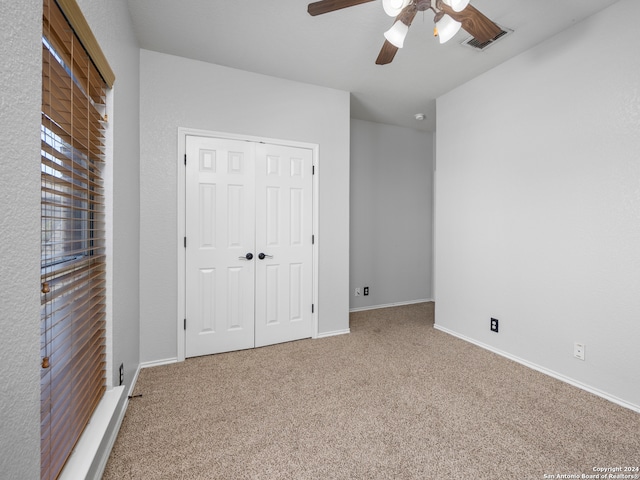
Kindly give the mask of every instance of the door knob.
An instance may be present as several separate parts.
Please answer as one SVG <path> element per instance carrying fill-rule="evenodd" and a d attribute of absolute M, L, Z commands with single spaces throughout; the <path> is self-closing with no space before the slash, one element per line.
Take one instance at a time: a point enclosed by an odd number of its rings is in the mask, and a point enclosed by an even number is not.
<path fill-rule="evenodd" d="M 251 260 L 253 259 L 253 255 L 252 253 L 248 253 L 244 256 L 237 257 L 241 260 Z"/>
<path fill-rule="evenodd" d="M 259 259 L 262 260 L 266 258 L 273 258 L 273 256 L 268 254 L 260 253 L 258 256 Z"/>

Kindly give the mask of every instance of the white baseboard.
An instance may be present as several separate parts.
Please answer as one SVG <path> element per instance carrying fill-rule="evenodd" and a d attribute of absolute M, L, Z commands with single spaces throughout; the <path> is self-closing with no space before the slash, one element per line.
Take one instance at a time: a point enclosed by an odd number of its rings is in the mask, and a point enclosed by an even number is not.
<path fill-rule="evenodd" d="M 312 338 L 317 339 L 324 338 L 339 335 L 347 334 L 351 333 L 349 328 L 346 329 L 327 332 L 319 333 L 314 337 Z"/>
<path fill-rule="evenodd" d="M 138 365 L 136 372 L 135 372 L 130 385 L 127 392 L 127 395 L 130 396 L 132 395 L 136 385 L 139 374 L 141 370 L 141 365 Z"/>
<path fill-rule="evenodd" d="M 377 309 L 393 307 L 407 305 L 422 303 L 433 302 L 433 299 L 418 299 L 416 300 L 407 301 L 401 302 L 397 302 L 385 304 L 360 307 L 353 308 L 349 310 L 350 313 Z"/>
<path fill-rule="evenodd" d="M 595 388 L 577 381 L 571 378 L 554 371 L 538 365 L 478 341 L 442 326 L 435 324 L 434 328 L 473 344 L 523 365 L 588 392 L 605 399 L 611 402 L 636 412 L 640 413 L 640 405 L 635 405 Z"/>
<path fill-rule="evenodd" d="M 171 357 L 171 358 L 156 360 L 154 361 L 144 362 L 140 364 L 140 368 L 148 368 L 165 365 L 176 363 L 178 362 L 178 361 L 177 357 Z"/>

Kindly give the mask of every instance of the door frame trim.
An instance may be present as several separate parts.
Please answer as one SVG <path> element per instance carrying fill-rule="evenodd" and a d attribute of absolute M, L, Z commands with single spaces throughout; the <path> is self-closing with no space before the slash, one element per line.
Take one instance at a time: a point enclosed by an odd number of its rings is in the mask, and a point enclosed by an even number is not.
<path fill-rule="evenodd" d="M 178 132 L 177 183 L 177 235 L 176 239 L 178 288 L 177 295 L 177 316 L 176 320 L 177 336 L 177 362 L 185 361 L 186 339 L 184 328 L 184 321 L 186 314 L 186 250 L 184 246 L 184 239 L 186 235 L 186 174 L 184 160 L 186 153 L 186 136 L 195 136 L 254 142 L 310 149 L 312 153 L 312 164 L 315 170 L 312 181 L 312 212 L 313 217 L 312 228 L 315 241 L 312 246 L 312 254 L 313 258 L 312 267 L 312 301 L 315 307 L 312 316 L 312 327 L 311 338 L 318 338 L 319 300 L 318 287 L 319 243 L 320 239 L 319 230 L 319 177 L 320 173 L 319 162 L 319 145 L 317 144 L 231 133 L 179 127 Z"/>

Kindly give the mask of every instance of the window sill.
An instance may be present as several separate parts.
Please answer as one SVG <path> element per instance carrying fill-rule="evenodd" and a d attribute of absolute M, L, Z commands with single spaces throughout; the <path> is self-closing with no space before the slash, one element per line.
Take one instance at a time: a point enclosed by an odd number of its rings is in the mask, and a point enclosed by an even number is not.
<path fill-rule="evenodd" d="M 106 391 L 74 449 L 60 475 L 58 480 L 73 480 L 93 478 L 100 478 L 104 469 L 124 415 L 126 408 L 125 386 L 119 386 Z"/>

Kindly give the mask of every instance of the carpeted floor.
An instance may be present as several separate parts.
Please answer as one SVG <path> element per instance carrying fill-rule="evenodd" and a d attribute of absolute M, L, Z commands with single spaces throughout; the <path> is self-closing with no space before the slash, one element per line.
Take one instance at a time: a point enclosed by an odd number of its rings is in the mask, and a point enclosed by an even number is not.
<path fill-rule="evenodd" d="M 181 363 L 142 370 L 134 393 L 143 395 L 132 399 L 104 474 L 104 479 L 457 479 L 482 480 L 564 478 L 556 475 L 596 475 L 594 468 L 640 466 L 640 415 L 434 329 L 432 302 L 350 314 L 351 334 L 315 340 L 305 340 L 256 349 L 191 359 Z"/>

